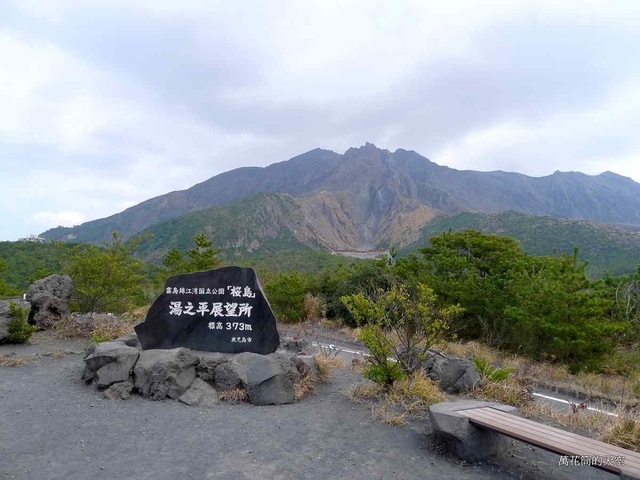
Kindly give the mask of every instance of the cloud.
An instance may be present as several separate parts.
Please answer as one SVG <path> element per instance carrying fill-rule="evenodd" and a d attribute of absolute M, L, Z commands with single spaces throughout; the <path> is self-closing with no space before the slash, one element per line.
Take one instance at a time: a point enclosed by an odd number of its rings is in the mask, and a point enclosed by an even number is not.
<path fill-rule="evenodd" d="M 58 212 L 47 211 L 35 213 L 32 217 L 32 220 L 37 224 L 44 226 L 50 225 L 65 226 L 69 227 L 83 223 L 85 219 L 84 215 L 76 211 L 62 211 Z"/>
<path fill-rule="evenodd" d="M 342 151 L 369 141 L 385 149 L 411 148 L 439 163 L 462 169 L 513 170 L 533 175 L 547 175 L 558 169 L 597 173 L 609 169 L 640 181 L 637 110 L 640 105 L 640 65 L 635 59 L 640 42 L 636 27 L 640 19 L 640 6 L 623 2 L 486 1 L 480 9 L 474 1 L 434 2 L 328 1 L 315 4 L 281 0 L 270 2 L 130 1 L 18 0 L 0 6 L 0 61 L 4 67 L 0 83 L 0 211 L 7 239 L 27 235 L 44 203 L 48 212 L 77 212 L 87 219 L 104 217 L 158 194 L 185 188 L 221 172 L 242 166 L 270 164 L 318 147 Z M 45 228 L 57 225 L 55 216 L 40 216 L 38 222 Z"/>

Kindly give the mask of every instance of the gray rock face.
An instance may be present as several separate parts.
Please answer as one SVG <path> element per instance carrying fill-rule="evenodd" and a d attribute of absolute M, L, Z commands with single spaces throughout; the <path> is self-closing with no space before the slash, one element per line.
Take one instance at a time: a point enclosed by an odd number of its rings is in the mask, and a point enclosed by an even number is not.
<path fill-rule="evenodd" d="M 471 401 L 463 401 L 461 402 L 445 402 L 436 404 L 429 407 L 429 415 L 434 432 L 435 441 L 462 459 L 473 462 L 485 459 L 492 455 L 503 452 L 511 446 L 511 442 L 509 438 L 496 432 L 476 426 L 470 423 L 467 417 L 456 412 L 466 409 L 489 406 L 511 413 L 517 410 L 516 407 L 487 402 Z"/>
<path fill-rule="evenodd" d="M 8 335 L 8 328 L 11 318 L 9 312 L 9 307 L 10 301 L 0 301 L 0 343 L 3 343 Z"/>
<path fill-rule="evenodd" d="M 193 382 L 191 386 L 178 400 L 190 406 L 196 405 L 209 408 L 219 403 L 218 394 L 216 390 L 203 380 L 197 377 Z"/>
<path fill-rule="evenodd" d="M 64 318 L 70 314 L 70 309 L 69 304 L 74 290 L 73 283 L 70 277 L 65 275 L 51 275 L 32 284 L 29 288 L 26 298 L 31 304 L 31 309 L 28 320 L 30 324 L 35 325 L 42 329 L 48 328 L 58 321 Z"/>
<path fill-rule="evenodd" d="M 218 353 L 199 352 L 200 361 L 196 368 L 196 376 L 210 384 L 214 384 L 216 376 L 215 375 L 216 368 L 220 365 L 226 362 L 230 358 L 230 354 Z"/>
<path fill-rule="evenodd" d="M 106 398 L 123 399 L 129 398 L 133 390 L 145 397 L 157 400 L 168 398 L 177 399 L 188 405 L 212 406 L 218 403 L 218 392 L 234 388 L 242 388 L 247 392 L 250 402 L 257 405 L 294 403 L 294 386 L 302 378 L 316 372 L 317 368 L 315 357 L 311 355 L 296 355 L 292 352 L 276 353 L 264 355 L 247 352 L 239 354 L 230 354 L 207 352 L 196 352 L 183 348 L 169 350 L 159 349 L 143 351 L 134 333 L 109 342 L 95 343 L 88 347 L 85 354 L 85 369 L 82 378 L 103 390 Z"/>
<path fill-rule="evenodd" d="M 134 385 L 131 382 L 127 381 L 125 382 L 121 382 L 115 383 L 103 392 L 103 395 L 107 398 L 113 400 L 128 400 L 131 396 Z"/>
<path fill-rule="evenodd" d="M 424 362 L 424 370 L 428 377 L 435 381 L 439 382 L 440 388 L 446 392 L 452 394 L 458 393 L 470 389 L 480 381 L 481 377 L 473 361 L 456 357 L 444 357 L 433 355 Z"/>
<path fill-rule="evenodd" d="M 85 371 L 82 377 L 87 381 L 95 380 L 97 384 L 98 388 L 105 388 L 117 382 L 126 382 L 130 380 L 132 372 L 140 353 L 138 349 L 126 345 L 122 343 L 113 341 L 114 342 L 106 342 L 92 345 L 88 351 L 85 360 Z"/>
<path fill-rule="evenodd" d="M 303 378 L 311 374 L 317 374 L 318 371 L 316 359 L 313 355 L 299 355 L 291 358 L 291 362 L 293 363 L 301 377 Z"/>
<path fill-rule="evenodd" d="M 188 349 L 181 348 L 166 350 L 147 350 L 141 352 L 134 369 L 135 387 L 143 396 L 156 400 L 167 398 L 177 399 L 185 393 L 196 377 L 195 368 L 199 361 L 198 356 Z"/>
<path fill-rule="evenodd" d="M 122 337 L 120 337 L 112 342 L 121 343 L 127 346 L 136 348 L 140 350 L 141 350 L 141 346 L 138 338 L 135 332 L 129 334 Z"/>
<path fill-rule="evenodd" d="M 229 363 L 221 363 L 215 367 L 215 388 L 222 391 L 240 387 L 242 386 L 242 381 L 238 373 L 239 369 L 234 367 Z"/>
<path fill-rule="evenodd" d="M 276 353 L 264 356 L 246 352 L 238 355 L 228 362 L 229 367 L 236 372 L 248 394 L 251 403 L 255 405 L 281 404 L 294 403 L 294 384 L 298 382 L 300 378 L 298 371 L 289 357 Z"/>

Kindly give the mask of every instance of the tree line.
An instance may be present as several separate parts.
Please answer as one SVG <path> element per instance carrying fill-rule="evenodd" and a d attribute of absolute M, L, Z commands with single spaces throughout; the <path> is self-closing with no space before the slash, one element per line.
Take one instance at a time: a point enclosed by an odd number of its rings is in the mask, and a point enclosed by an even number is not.
<path fill-rule="evenodd" d="M 448 336 L 468 340 L 480 340 L 492 346 L 543 360 L 565 362 L 575 369 L 597 369 L 617 346 L 636 347 L 640 339 L 640 268 L 632 275 L 591 279 L 586 272 L 587 263 L 579 261 L 578 249 L 571 255 L 534 256 L 526 254 L 513 238 L 466 230 L 461 232 L 448 232 L 429 238 L 430 245 L 407 257 L 352 262 L 331 266 L 316 274 L 293 271 L 284 273 L 260 272 L 269 300 L 279 319 L 294 322 L 312 316 L 339 319 L 351 327 L 367 327 L 370 338 L 376 328 L 389 331 L 401 324 L 426 336 L 420 340 L 420 348 L 446 332 Z M 137 305 L 148 305 L 160 294 L 166 277 L 221 266 L 220 250 L 202 233 L 193 238 L 193 247 L 184 251 L 173 249 L 164 257 L 162 266 L 149 265 L 136 258 L 135 249 L 140 239 L 125 240 L 115 231 L 110 239 L 101 247 L 91 245 L 59 246 L 61 258 L 59 271 L 70 275 L 74 280 L 76 291 L 74 308 L 79 311 L 106 311 L 118 313 Z M 0 294 L 7 294 L 7 263 L 0 260 Z M 406 355 L 414 340 L 409 339 L 403 347 Z"/>

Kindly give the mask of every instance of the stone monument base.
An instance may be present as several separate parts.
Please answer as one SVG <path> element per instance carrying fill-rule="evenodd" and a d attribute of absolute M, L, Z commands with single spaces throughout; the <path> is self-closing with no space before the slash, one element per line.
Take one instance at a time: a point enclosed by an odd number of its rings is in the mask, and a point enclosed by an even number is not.
<path fill-rule="evenodd" d="M 266 355 L 247 352 L 235 354 L 193 351 L 185 348 L 143 350 L 135 333 L 109 342 L 93 344 L 86 350 L 85 367 L 82 378 L 104 392 L 106 397 L 116 399 L 126 399 L 135 393 L 152 400 L 177 399 L 188 405 L 210 406 L 218 402 L 218 393 L 235 389 L 244 390 L 249 401 L 255 405 L 284 404 L 293 403 L 295 399 L 295 385 L 303 379 L 317 371 L 315 357 L 316 349 L 304 340 L 283 341 L 279 351 Z"/>

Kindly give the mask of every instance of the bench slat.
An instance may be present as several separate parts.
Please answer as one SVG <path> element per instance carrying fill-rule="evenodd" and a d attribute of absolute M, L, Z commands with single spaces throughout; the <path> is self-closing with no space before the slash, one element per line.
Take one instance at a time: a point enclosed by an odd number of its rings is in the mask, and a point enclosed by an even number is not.
<path fill-rule="evenodd" d="M 483 410 L 484 407 L 458 412 L 464 414 L 470 412 L 465 416 L 472 417 L 486 418 L 490 421 L 494 421 L 500 425 L 503 421 L 508 426 L 520 426 L 523 432 L 535 431 L 560 440 L 568 440 L 571 442 L 579 442 L 583 444 L 588 444 L 595 449 L 603 450 L 610 454 L 624 455 L 627 458 L 640 461 L 640 453 L 635 452 L 616 446 L 608 444 L 592 438 L 582 436 L 553 427 L 542 424 L 494 409 L 488 410 Z"/>
<path fill-rule="evenodd" d="M 640 473 L 640 454 L 593 439 L 585 437 L 531 421 L 490 407 L 482 407 L 466 410 L 460 410 L 456 412 L 466 416 L 475 424 L 492 429 L 522 441 L 533 444 L 550 451 L 570 456 L 598 456 L 602 457 L 619 456 L 624 457 L 624 462 L 621 466 L 614 462 L 610 465 L 597 465 L 597 467 L 616 473 L 623 469 Z"/>
<path fill-rule="evenodd" d="M 493 423 L 515 431 L 511 433 L 518 433 L 526 438 L 532 432 L 537 432 L 537 434 L 545 437 L 549 437 L 560 444 L 572 446 L 577 444 L 592 449 L 590 455 L 595 455 L 600 454 L 604 456 L 611 455 L 616 456 L 625 456 L 625 466 L 640 468 L 640 454 L 590 438 L 581 436 L 552 427 L 544 425 L 494 409 L 490 409 L 494 411 L 473 412 L 468 416 L 471 420 L 471 416 L 484 417 L 487 428 L 493 428 Z"/>

